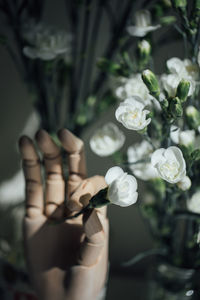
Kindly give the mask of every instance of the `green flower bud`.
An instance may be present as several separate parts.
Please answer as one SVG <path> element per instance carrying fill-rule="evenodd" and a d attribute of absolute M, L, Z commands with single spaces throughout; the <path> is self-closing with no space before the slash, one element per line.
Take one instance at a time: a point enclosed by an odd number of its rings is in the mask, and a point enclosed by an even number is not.
<path fill-rule="evenodd" d="M 179 8 L 183 9 L 186 8 L 187 4 L 187 0 L 172 0 L 172 2 L 175 8 Z"/>
<path fill-rule="evenodd" d="M 138 49 L 139 55 L 141 59 L 145 59 L 145 61 L 148 57 L 149 58 L 151 51 L 151 47 L 150 43 L 146 40 L 143 40 L 139 42 L 138 45 Z"/>
<path fill-rule="evenodd" d="M 190 86 L 190 82 L 186 81 L 188 80 L 182 79 L 179 83 L 178 87 L 177 88 L 176 96 L 183 102 L 184 102 L 188 99 L 187 98 L 189 92 Z"/>
<path fill-rule="evenodd" d="M 160 17 L 160 21 L 161 25 L 168 25 L 172 24 L 176 22 L 176 17 L 174 16 L 165 16 L 161 18 Z"/>
<path fill-rule="evenodd" d="M 160 90 L 159 86 L 158 81 L 154 73 L 151 71 L 147 69 L 148 70 L 143 71 L 142 75 L 142 79 L 145 84 L 147 87 L 151 95 L 157 98 L 158 98 L 160 94 Z"/>
<path fill-rule="evenodd" d="M 182 117 L 183 113 L 183 109 L 182 107 L 181 100 L 177 97 L 173 98 L 172 98 L 169 105 L 169 111 L 171 115 L 175 118 L 177 118 Z"/>
<path fill-rule="evenodd" d="M 191 154 L 191 158 L 193 162 L 196 161 L 200 160 L 200 149 L 195 149 Z"/>
<path fill-rule="evenodd" d="M 193 106 L 188 106 L 186 109 L 186 119 L 188 124 L 190 128 L 197 130 L 200 125 L 200 112 Z"/>

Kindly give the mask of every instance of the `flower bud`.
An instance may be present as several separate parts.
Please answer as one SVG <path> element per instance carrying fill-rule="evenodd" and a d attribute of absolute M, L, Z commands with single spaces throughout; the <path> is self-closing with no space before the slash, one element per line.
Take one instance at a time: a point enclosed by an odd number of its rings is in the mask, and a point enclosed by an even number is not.
<path fill-rule="evenodd" d="M 143 81 L 149 90 L 150 94 L 155 97 L 158 98 L 160 94 L 160 90 L 159 86 L 158 81 L 154 73 L 151 71 L 147 69 L 148 70 L 143 71 L 142 76 Z"/>
<path fill-rule="evenodd" d="M 172 2 L 175 8 L 178 8 L 185 9 L 187 5 L 187 0 L 172 0 Z"/>
<path fill-rule="evenodd" d="M 182 79 L 179 83 L 177 89 L 176 96 L 183 102 L 184 102 L 188 99 L 187 98 L 189 92 L 190 86 L 190 82 L 186 81 L 188 80 Z"/>
<path fill-rule="evenodd" d="M 177 183 L 178 188 L 182 190 L 182 191 L 186 191 L 186 190 L 190 189 L 191 185 L 191 181 L 189 177 L 187 176 L 185 176 L 182 180 Z"/>
<path fill-rule="evenodd" d="M 146 40 L 143 39 L 143 40 L 138 43 L 138 47 L 139 57 L 143 60 L 145 60 L 149 58 L 151 51 L 151 47 L 150 43 Z"/>
<path fill-rule="evenodd" d="M 188 106 L 186 109 L 186 116 L 187 122 L 190 127 L 191 128 L 197 130 L 199 125 L 200 125 L 200 114 L 198 110 L 193 106 Z"/>
<path fill-rule="evenodd" d="M 183 113 L 183 110 L 181 102 L 179 98 L 177 97 L 173 98 L 172 98 L 170 102 L 169 109 L 170 112 L 173 117 L 176 118 L 182 117 Z"/>

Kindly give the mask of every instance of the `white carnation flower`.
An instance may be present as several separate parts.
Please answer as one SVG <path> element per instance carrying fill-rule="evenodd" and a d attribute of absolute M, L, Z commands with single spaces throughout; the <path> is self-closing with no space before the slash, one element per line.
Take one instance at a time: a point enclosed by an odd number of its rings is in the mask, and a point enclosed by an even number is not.
<path fill-rule="evenodd" d="M 141 77 L 141 74 L 136 74 L 130 78 L 122 78 L 121 81 L 121 85 L 117 88 L 115 92 L 117 97 L 118 97 L 123 100 L 134 96 L 138 96 L 142 98 L 146 105 L 150 105 L 153 103 L 151 102 L 153 97 L 150 95 L 148 90 Z"/>
<path fill-rule="evenodd" d="M 50 60 L 55 59 L 58 55 L 62 55 L 66 60 L 66 56 L 70 54 L 71 48 L 71 44 L 72 36 L 66 32 L 41 23 L 37 24 L 32 22 L 28 24 L 24 30 L 24 38 L 28 43 L 30 45 L 23 47 L 23 54 L 32 59 L 38 58 L 44 60 Z"/>
<path fill-rule="evenodd" d="M 179 83 L 182 79 L 186 79 L 190 83 L 190 87 L 188 96 L 190 96 L 194 93 L 196 85 L 196 81 L 198 78 L 199 71 L 198 70 L 197 65 L 193 63 L 188 59 L 181 60 L 181 59 L 174 57 L 170 59 L 166 62 L 166 64 L 168 69 L 171 74 L 164 74 L 161 76 L 161 80 L 163 87 L 170 97 L 174 97 L 176 95 L 176 91 Z"/>
<path fill-rule="evenodd" d="M 109 201 L 114 204 L 124 207 L 134 204 L 137 200 L 138 196 L 137 189 L 137 181 L 135 177 L 124 172 L 120 167 L 116 166 L 111 168 L 107 171 L 107 172 L 105 176 L 105 180 L 108 185 L 108 191 L 107 196 Z"/>
<path fill-rule="evenodd" d="M 186 165 L 182 152 L 178 147 L 172 146 L 166 149 L 162 148 L 156 150 L 152 155 L 151 161 L 152 165 L 156 168 L 161 178 L 171 183 L 176 183 L 182 180 L 186 174 Z"/>
<path fill-rule="evenodd" d="M 177 74 L 163 74 L 161 77 L 161 82 L 164 89 L 167 93 L 169 97 L 175 97 L 177 88 L 179 83 L 181 79 Z"/>
<path fill-rule="evenodd" d="M 128 33 L 133 36 L 139 37 L 143 37 L 147 34 L 152 31 L 154 31 L 159 28 L 160 28 L 160 26 L 159 24 L 154 26 L 151 25 L 151 15 L 149 11 L 147 10 L 139 10 L 135 15 L 135 26 L 128 26 L 127 29 Z"/>
<path fill-rule="evenodd" d="M 191 185 L 191 181 L 189 177 L 187 176 L 185 176 L 182 180 L 177 183 L 177 185 L 181 190 L 185 191 L 189 189 L 190 189 Z"/>
<path fill-rule="evenodd" d="M 137 143 L 129 147 L 127 151 L 128 161 L 130 163 L 129 167 L 133 174 L 140 179 L 145 180 L 149 180 L 158 177 L 158 174 L 156 169 L 152 166 L 151 162 L 143 162 L 135 164 L 130 164 L 141 160 L 146 159 L 150 159 L 153 152 L 153 148 L 151 144 L 144 140 L 140 143 Z"/>
<path fill-rule="evenodd" d="M 195 143 L 195 130 L 189 130 L 181 131 L 180 128 L 177 127 L 173 125 L 171 127 L 170 136 L 172 140 L 175 144 L 179 144 L 181 145 L 188 146 Z"/>
<path fill-rule="evenodd" d="M 200 190 L 199 190 L 193 194 L 192 198 L 187 201 L 187 206 L 188 210 L 189 210 L 195 213 L 200 213 Z"/>
<path fill-rule="evenodd" d="M 151 118 L 146 119 L 147 115 L 151 112 L 148 110 L 144 109 L 145 105 L 141 98 L 138 96 L 134 96 L 130 98 L 129 98 L 122 102 L 120 104 L 115 113 L 116 119 L 121 123 L 128 129 L 135 130 L 141 130 L 145 128 L 151 122 Z"/>
<path fill-rule="evenodd" d="M 103 127 L 98 129 L 91 138 L 90 141 L 90 146 L 93 152 L 98 155 L 102 157 L 108 156 L 112 154 L 118 150 L 122 147 L 125 141 L 125 136 L 123 132 L 113 123 L 108 123 L 103 126 Z"/>

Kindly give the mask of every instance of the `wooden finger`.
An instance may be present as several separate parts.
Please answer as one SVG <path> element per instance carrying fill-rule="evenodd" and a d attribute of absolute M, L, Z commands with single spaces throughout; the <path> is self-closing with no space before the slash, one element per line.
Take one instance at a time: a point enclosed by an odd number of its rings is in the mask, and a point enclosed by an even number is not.
<path fill-rule="evenodd" d="M 83 225 L 85 234 L 85 238 L 81 246 L 78 259 L 78 263 L 81 265 L 86 266 L 92 266 L 96 264 L 100 258 L 103 253 L 104 248 L 105 246 L 106 238 L 106 234 L 96 211 L 93 209 L 86 213 L 83 217 Z"/>
<path fill-rule="evenodd" d="M 40 166 L 39 157 L 37 153 L 33 143 L 31 139 L 25 136 L 22 136 L 19 141 L 19 148 L 21 153 L 22 159 L 23 168 L 26 184 L 26 215 L 31 218 L 33 218 L 39 215 L 43 214 L 43 210 L 44 206 L 43 201 L 43 191 L 41 174 L 41 170 Z"/>
<path fill-rule="evenodd" d="M 70 194 L 68 200 L 67 204 L 68 208 L 72 211 L 77 211 L 81 209 L 82 207 L 87 205 L 92 196 L 93 196 L 97 193 L 102 189 L 106 187 L 106 183 L 105 182 L 104 177 L 100 176 L 93 176 L 93 177 L 83 180 L 79 185 L 74 192 Z"/>
<path fill-rule="evenodd" d="M 36 138 L 38 145 L 44 156 L 44 160 L 46 176 L 45 200 L 45 212 L 48 217 L 52 216 L 57 217 L 61 217 L 63 212 L 59 211 L 58 207 L 63 207 L 65 196 L 65 185 L 63 177 L 62 166 L 62 160 L 60 148 L 57 146 L 45 130 L 39 130 L 37 134 L 36 133 Z"/>
<path fill-rule="evenodd" d="M 69 177 L 68 186 L 67 191 L 68 189 L 68 195 L 72 193 L 76 188 L 79 184 L 82 179 L 86 178 L 86 164 L 84 150 L 84 145 L 82 140 L 78 138 L 68 130 L 66 129 L 61 129 L 58 134 L 59 137 L 62 144 L 68 155 L 68 161 Z"/>

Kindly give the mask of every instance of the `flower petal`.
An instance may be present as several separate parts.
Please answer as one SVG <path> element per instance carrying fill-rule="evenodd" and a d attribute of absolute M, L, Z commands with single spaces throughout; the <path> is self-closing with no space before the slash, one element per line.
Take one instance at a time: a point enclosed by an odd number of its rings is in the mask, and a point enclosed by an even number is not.
<path fill-rule="evenodd" d="M 109 185 L 115 180 L 119 177 L 124 174 L 124 173 L 123 169 L 117 166 L 113 166 L 115 167 L 110 168 L 107 172 L 105 176 L 105 180 L 108 185 Z"/>

